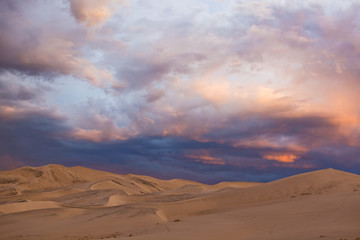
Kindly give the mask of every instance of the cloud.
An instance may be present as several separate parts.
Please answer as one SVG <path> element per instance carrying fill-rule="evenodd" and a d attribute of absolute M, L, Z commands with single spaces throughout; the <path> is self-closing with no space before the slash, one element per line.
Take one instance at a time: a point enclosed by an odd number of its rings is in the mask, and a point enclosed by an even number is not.
<path fill-rule="evenodd" d="M 237 10 L 244 14 L 252 16 L 260 20 L 266 20 L 273 19 L 273 12 L 269 3 L 270 2 L 264 1 L 254 1 L 250 2 L 246 1 L 239 1 L 237 6 Z"/>
<path fill-rule="evenodd" d="M 212 154 L 208 151 L 204 150 L 197 150 L 195 151 L 191 151 L 187 153 L 185 153 L 185 157 L 188 159 L 194 160 L 196 162 L 200 162 L 204 164 L 217 165 L 225 165 L 225 163 L 220 157 L 216 157 L 209 155 Z"/>
<path fill-rule="evenodd" d="M 74 130 L 65 118 L 55 113 L 38 109 L 17 114 L 7 115 L 0 114 L 0 155 L 8 161 L 1 166 L 5 169 L 16 167 L 13 163 L 19 163 L 34 166 L 56 162 L 67 166 L 80 165 L 124 173 L 133 173 L 150 175 L 165 178 L 185 178 L 212 183 L 227 180 L 267 181 L 307 170 L 333 166 L 349 171 L 359 164 L 355 159 L 359 151 L 355 146 L 345 149 L 343 145 L 333 145 L 328 150 L 319 148 L 300 154 L 293 150 L 282 147 L 256 146 L 234 146 L 228 142 L 220 143 L 209 141 L 197 141 L 187 137 L 155 136 L 139 136 L 130 138 L 126 140 L 98 141 L 75 139 L 73 136 Z M 293 154 L 299 158 L 293 163 L 289 162 L 279 161 L 284 159 Z M 338 161 L 338 157 L 346 155 L 349 160 L 346 167 Z M 267 153 L 267 157 L 277 161 L 267 161 L 261 153 Z"/>
<path fill-rule="evenodd" d="M 266 154 L 262 156 L 264 157 L 262 158 L 269 160 L 274 160 L 279 162 L 288 163 L 292 163 L 299 157 L 293 154 Z"/>
<path fill-rule="evenodd" d="M 111 15 L 115 13 L 114 6 L 116 9 L 116 3 L 123 2 L 118 0 L 70 0 L 70 6 L 71 12 L 78 22 L 84 23 L 88 26 L 102 25 L 103 23 L 111 17 Z"/>
<path fill-rule="evenodd" d="M 47 86 L 40 83 L 36 83 L 32 84 L 30 79 L 28 79 L 24 76 L 15 74 L 8 73 L 0 74 L 0 117 L 7 119 L 16 119 L 27 114 L 28 112 L 37 111 L 41 109 L 43 110 L 47 109 L 43 105 L 44 101 L 43 94 L 49 90 Z M 25 79 L 30 82 L 24 82 Z"/>
<path fill-rule="evenodd" d="M 329 167 L 351 170 L 359 166 L 357 158 L 360 134 L 359 81 L 359 68 L 360 38 L 357 1 L 337 2 L 308 0 L 289 4 L 284 1 L 200 1 L 131 1 L 131 8 L 118 10 L 124 3 L 119 1 L 55 1 L 50 4 L 45 0 L 28 1 L 2 1 L 0 30 L 6 34 L 0 35 L 0 116 L 4 148 L 0 148 L 0 155 L 10 163 L 16 161 L 38 164 L 52 161 L 101 167 L 100 162 L 106 161 L 105 169 L 115 168 L 162 177 L 185 177 L 212 182 L 222 179 L 270 180 L 307 170 Z"/>
<path fill-rule="evenodd" d="M 0 13 L 0 19 L 2 23 L 0 27 L 1 32 L 7 32 L 0 37 L 0 50 L 2 53 L 0 57 L 0 70 L 7 71 L 17 71 L 29 75 L 46 77 L 50 77 L 58 75 L 72 75 L 79 78 L 87 80 L 96 86 L 105 86 L 114 83 L 114 78 L 109 70 L 96 67 L 93 63 L 86 59 L 79 49 L 81 46 L 80 40 L 83 38 L 81 29 L 71 29 L 67 24 L 69 21 L 63 13 L 50 8 L 46 5 L 42 6 L 42 1 L 25 2 L 15 1 L 10 4 L 5 4 Z M 39 18 L 38 12 L 25 11 L 27 8 L 46 11 L 54 14 L 50 17 L 55 21 L 63 22 L 63 25 L 49 23 Z M 59 5 L 58 1 L 55 6 Z"/>
<path fill-rule="evenodd" d="M 34 91 L 31 87 L 22 85 L 19 85 L 13 81 L 15 80 L 7 77 L 9 76 L 0 75 L 0 102 L 4 103 L 8 101 L 20 100 L 25 101 L 30 100 L 36 97 L 36 95 Z"/>
<path fill-rule="evenodd" d="M 96 116 L 98 117 L 93 124 L 94 124 L 93 128 L 91 129 L 78 128 L 73 131 L 72 135 L 75 139 L 91 141 L 96 142 L 108 141 L 121 140 L 125 140 L 132 136 L 131 135 L 130 132 L 123 128 L 123 129 L 118 127 L 114 122 L 109 119 L 107 119 L 104 117 Z"/>

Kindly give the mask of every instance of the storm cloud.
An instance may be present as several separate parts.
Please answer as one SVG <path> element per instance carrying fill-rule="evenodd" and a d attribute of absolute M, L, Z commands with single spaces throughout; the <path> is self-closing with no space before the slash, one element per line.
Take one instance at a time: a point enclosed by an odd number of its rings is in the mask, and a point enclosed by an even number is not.
<path fill-rule="evenodd" d="M 360 22 L 359 13 L 360 5 L 357 1 L 335 2 L 326 0 L 316 1 L 258 1 L 214 0 L 190 1 L 95 0 L 51 1 L 42 0 L 20 1 L 0 1 L 0 97 L 0 168 L 4 170 L 26 165 L 39 165 L 57 163 L 69 166 L 80 165 L 124 173 L 138 173 L 164 178 L 187 178 L 212 183 L 227 180 L 267 181 L 310 170 L 330 167 L 359 173 L 360 121 L 359 93 L 360 89 Z"/>

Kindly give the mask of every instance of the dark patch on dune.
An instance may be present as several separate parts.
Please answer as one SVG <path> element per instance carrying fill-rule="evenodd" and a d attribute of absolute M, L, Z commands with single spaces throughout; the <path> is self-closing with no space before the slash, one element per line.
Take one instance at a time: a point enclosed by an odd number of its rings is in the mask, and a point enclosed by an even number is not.
<path fill-rule="evenodd" d="M 125 194 L 125 192 L 121 190 L 113 189 L 104 189 L 99 190 L 90 190 L 82 192 L 71 194 L 63 197 L 52 199 L 55 201 L 65 205 L 78 206 L 102 206 L 108 202 L 110 196 L 113 195 L 118 195 Z"/>
<path fill-rule="evenodd" d="M 0 196 L 11 196 L 18 195 L 18 193 L 16 189 L 14 188 L 7 188 L 3 189 L 0 189 Z"/>
<path fill-rule="evenodd" d="M 31 173 L 33 176 L 37 177 L 41 177 L 43 175 L 43 171 L 34 169 L 30 167 L 25 167 L 21 169 L 23 170 L 23 171 Z"/>
<path fill-rule="evenodd" d="M 6 184 L 15 183 L 19 181 L 17 178 L 13 178 L 9 177 L 11 178 L 0 178 L 0 184 Z"/>
<path fill-rule="evenodd" d="M 156 183 L 151 182 L 138 178 L 132 178 L 132 180 L 136 182 L 144 185 L 147 186 L 151 187 L 159 191 L 161 191 L 156 185 L 155 187 Z"/>
<path fill-rule="evenodd" d="M 123 185 L 120 181 L 112 180 L 111 181 L 119 185 L 123 186 Z"/>

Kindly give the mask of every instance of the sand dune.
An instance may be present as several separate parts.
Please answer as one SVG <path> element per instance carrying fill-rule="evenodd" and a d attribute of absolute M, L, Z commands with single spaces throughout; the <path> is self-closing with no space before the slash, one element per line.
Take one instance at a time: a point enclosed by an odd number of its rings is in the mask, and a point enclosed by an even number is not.
<path fill-rule="evenodd" d="M 235 208 L 247 204 L 251 204 L 291 199 L 313 195 L 321 195 L 326 196 L 330 194 L 352 193 L 360 190 L 360 176 L 332 169 L 322 170 L 298 175 L 272 182 L 258 185 L 252 187 L 240 189 L 226 188 L 183 201 L 180 203 L 172 203 L 164 204 L 160 207 L 165 215 L 169 217 L 182 216 L 190 214 L 196 214 L 209 211 L 223 211 L 227 209 Z"/>
<path fill-rule="evenodd" d="M 125 237 L 131 237 L 135 239 L 286 239 L 354 239 L 360 236 L 360 176 L 332 169 L 328 169 L 297 175 L 268 183 L 230 182 L 208 185 L 181 179 L 161 180 L 146 176 L 132 175 L 120 175 L 79 167 L 68 168 L 58 165 L 49 165 L 35 168 L 26 167 L 11 171 L 0 172 L 0 239 L 121 239 Z"/>
<path fill-rule="evenodd" d="M 130 195 L 135 194 L 141 194 L 157 192 L 174 189 L 190 184 L 201 184 L 186 180 L 161 180 L 146 176 L 134 175 L 119 175 L 102 171 L 94 170 L 82 167 L 72 167 L 68 168 L 60 165 L 51 164 L 43 167 L 25 167 L 10 171 L 3 171 L 0 175 L 0 194 L 2 193 L 6 195 L 2 190 L 13 188 L 11 191 L 16 191 L 18 195 L 28 191 L 49 190 L 75 185 L 89 189 L 105 189 L 114 188 L 123 190 Z"/>
<path fill-rule="evenodd" d="M 112 195 L 108 198 L 108 202 L 103 206 L 108 207 L 110 207 L 124 205 L 130 203 L 131 203 L 131 201 L 122 195 Z"/>
<path fill-rule="evenodd" d="M 9 213 L 21 212 L 28 211 L 43 209 L 55 208 L 59 208 L 61 206 L 57 203 L 52 201 L 26 201 L 24 202 L 12 203 L 4 204 L 0 205 L 0 212 L 8 214 Z"/>
<path fill-rule="evenodd" d="M 256 186 L 261 184 L 263 183 L 249 182 L 222 182 L 212 186 L 213 188 L 217 188 L 219 189 L 228 187 L 237 188 L 246 188 Z"/>

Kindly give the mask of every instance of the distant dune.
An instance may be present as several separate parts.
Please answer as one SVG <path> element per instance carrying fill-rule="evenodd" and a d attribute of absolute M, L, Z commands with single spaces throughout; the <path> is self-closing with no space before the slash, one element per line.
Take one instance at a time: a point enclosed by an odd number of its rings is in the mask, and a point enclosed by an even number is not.
<path fill-rule="evenodd" d="M 214 185 L 208 185 L 186 180 L 161 180 L 147 176 L 131 175 L 121 175 L 79 167 L 68 168 L 60 165 L 49 165 L 41 167 L 24 167 L 16 170 L 0 172 L 0 239 L 121 239 L 130 237 L 136 239 L 255 239 L 353 239 L 360 238 L 360 176 L 332 169 L 321 170 L 297 175 L 268 183 L 234 182 L 225 182 Z"/>

